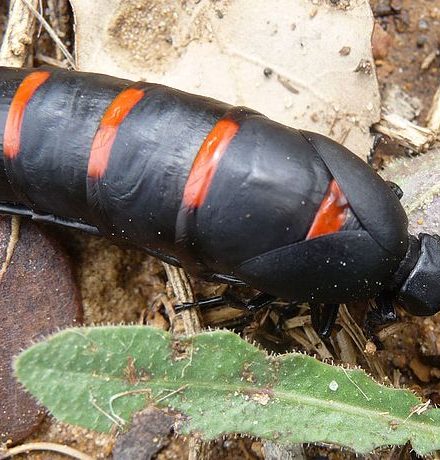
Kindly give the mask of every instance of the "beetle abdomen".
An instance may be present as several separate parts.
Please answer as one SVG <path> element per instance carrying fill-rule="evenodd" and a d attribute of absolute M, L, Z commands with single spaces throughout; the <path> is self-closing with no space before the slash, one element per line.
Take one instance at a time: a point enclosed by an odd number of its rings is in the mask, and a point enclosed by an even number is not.
<path fill-rule="evenodd" d="M 342 297 L 347 298 L 375 291 L 373 286 L 388 278 L 406 249 L 405 225 L 400 206 L 382 182 L 359 161 L 353 160 L 344 148 L 321 136 L 300 132 L 274 122 L 256 112 L 153 84 L 135 83 L 106 76 L 56 70 L 23 70 L 0 68 L 0 126 L 4 166 L 0 168 L 0 200 L 8 210 L 19 203 L 34 214 L 49 214 L 98 229 L 99 233 L 151 250 L 160 257 L 206 276 L 218 273 L 240 278 L 257 288 L 279 296 L 302 299 L 309 292 L 313 298 L 322 299 L 339 284 Z M 378 183 L 368 205 L 363 205 L 356 190 L 367 190 L 372 179 Z M 343 277 L 350 272 L 340 264 L 346 261 L 350 267 L 353 281 L 343 284 Z M 378 221 L 391 209 L 389 221 Z M 316 293 L 316 287 L 329 285 L 321 290 L 324 294 Z M 376 203 L 381 196 L 385 205 Z"/>

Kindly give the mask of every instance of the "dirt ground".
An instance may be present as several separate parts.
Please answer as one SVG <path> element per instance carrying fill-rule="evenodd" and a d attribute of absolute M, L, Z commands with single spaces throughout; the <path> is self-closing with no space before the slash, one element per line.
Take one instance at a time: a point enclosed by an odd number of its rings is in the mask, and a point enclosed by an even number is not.
<path fill-rule="evenodd" d="M 413 97 L 419 98 L 421 102 L 421 109 L 417 119 L 419 123 L 423 125 L 434 94 L 438 86 L 440 75 L 438 50 L 440 37 L 439 23 L 440 19 L 440 2 L 433 0 L 418 0 L 414 1 L 402 0 L 372 0 L 371 4 L 377 21 L 390 37 L 392 41 L 390 47 L 388 55 L 382 59 L 376 61 L 377 73 L 382 89 L 385 85 L 393 83 L 398 85 Z M 422 70 L 422 63 L 434 52 L 434 56 L 426 68 Z"/>
<path fill-rule="evenodd" d="M 138 251 L 116 247 L 106 240 L 80 235 L 73 231 L 52 229 L 47 230 L 55 235 L 70 256 L 83 299 L 85 323 L 133 323 L 146 322 L 167 329 L 169 325 L 162 298 L 172 297 L 162 264 Z M 415 120 L 422 126 L 434 94 L 440 82 L 440 2 L 436 0 L 372 0 L 371 4 L 380 30 L 380 43 L 382 47 L 376 58 L 377 73 L 382 91 L 389 84 L 397 84 L 412 97 L 420 99 L 420 111 Z M 361 352 L 354 350 L 350 356 L 352 364 L 359 364 L 378 379 L 386 379 L 394 385 L 411 388 L 434 403 L 440 404 L 440 319 L 419 319 L 407 316 L 399 309 L 399 321 L 394 325 L 386 327 L 379 335 L 385 348 L 378 351 L 370 363 Z M 57 423 L 48 417 L 28 441 L 43 440 L 68 444 L 97 458 L 110 458 L 114 440 L 112 436 L 100 435 Z M 288 326 L 279 327 L 280 316 L 275 312 L 260 315 L 242 330 L 243 335 L 259 342 L 271 351 L 280 352 L 296 349 L 304 349 L 304 331 L 291 332 Z M 263 445 L 259 440 L 226 438 L 204 447 L 206 459 L 263 459 Z M 73 45 L 72 18 L 65 2 L 59 1 L 61 7 L 51 16 L 54 6 L 46 8 L 47 18 L 52 25 L 58 19 L 57 26 L 71 50 Z M 204 326 L 238 326 L 241 313 L 235 310 L 214 310 L 204 316 Z M 61 58 L 47 35 L 43 30 L 35 48 L 35 66 Z M 156 458 L 161 459 L 178 459 L 188 457 L 189 440 L 172 437 Z M 354 453 L 314 446 L 304 446 L 304 458 L 355 458 Z M 374 453 L 368 458 L 413 458 L 409 446 Z M 225 288 L 194 282 L 195 295 L 206 296 L 220 293 Z M 326 345 L 335 362 L 342 362 L 343 349 L 333 339 Z M 356 321 L 362 323 L 366 305 L 350 305 L 349 310 Z M 6 2 L 0 2 L 0 34 L 4 29 L 7 19 Z M 64 458 L 53 454 L 42 453 L 26 456 L 33 459 Z"/>

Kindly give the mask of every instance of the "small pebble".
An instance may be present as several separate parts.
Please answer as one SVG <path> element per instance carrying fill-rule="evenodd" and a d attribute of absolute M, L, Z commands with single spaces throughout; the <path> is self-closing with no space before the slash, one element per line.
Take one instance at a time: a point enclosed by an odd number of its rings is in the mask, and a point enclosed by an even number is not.
<path fill-rule="evenodd" d="M 386 58 L 388 54 L 393 42 L 392 38 L 383 28 L 378 22 L 375 22 L 373 31 L 372 40 L 371 38 L 373 56 L 375 60 L 382 60 Z"/>
<path fill-rule="evenodd" d="M 374 13 L 375 17 L 379 17 L 391 15 L 393 11 L 388 0 L 384 0 L 386 1 L 380 1 L 376 6 L 374 10 Z"/>
<path fill-rule="evenodd" d="M 349 55 L 351 51 L 351 47 L 347 46 L 342 47 L 339 51 L 339 54 L 342 56 L 347 56 Z"/>
<path fill-rule="evenodd" d="M 424 31 L 429 30 L 429 24 L 427 20 L 423 18 L 421 18 L 418 23 L 418 27 L 420 31 Z"/>
<path fill-rule="evenodd" d="M 391 8 L 394 12 L 400 12 L 402 9 L 402 0 L 391 0 L 390 4 Z"/>
<path fill-rule="evenodd" d="M 267 77 L 268 78 L 272 76 L 273 72 L 272 68 L 266 67 L 263 72 L 265 77 Z"/>
<path fill-rule="evenodd" d="M 410 26 L 410 20 L 408 11 L 403 9 L 398 15 L 394 16 L 394 21 L 397 32 L 402 33 L 407 32 Z"/>
<path fill-rule="evenodd" d="M 419 35 L 416 42 L 417 47 L 420 48 L 424 47 L 427 43 L 428 41 L 428 37 L 425 35 Z"/>

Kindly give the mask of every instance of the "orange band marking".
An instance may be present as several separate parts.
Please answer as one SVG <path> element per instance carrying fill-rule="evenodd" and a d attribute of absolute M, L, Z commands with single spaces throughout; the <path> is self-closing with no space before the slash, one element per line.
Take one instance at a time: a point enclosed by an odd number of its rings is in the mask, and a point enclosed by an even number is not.
<path fill-rule="evenodd" d="M 306 240 L 328 234 L 338 232 L 343 226 L 346 221 L 349 205 L 345 196 L 336 181 L 333 179 L 330 184 L 326 194 L 322 201 L 307 235 Z"/>
<path fill-rule="evenodd" d="M 45 83 L 50 76 L 50 72 L 46 71 L 35 71 L 25 77 L 19 86 L 13 98 L 9 109 L 4 131 L 3 142 L 3 148 L 4 156 L 10 159 L 16 158 L 19 153 L 20 149 L 21 130 L 25 111 L 28 104 L 34 94 L 41 85 Z"/>
<path fill-rule="evenodd" d="M 183 202 L 187 207 L 196 208 L 200 207 L 206 198 L 211 184 L 219 163 L 227 148 L 239 129 L 239 125 L 235 121 L 228 119 L 219 120 L 205 139 L 195 159 L 185 186 L 183 197 Z"/>
<path fill-rule="evenodd" d="M 107 168 L 112 147 L 119 129 L 120 125 L 134 107 L 143 97 L 145 93 L 142 89 L 128 88 L 118 94 L 106 110 L 101 121 L 92 143 L 88 165 L 88 176 L 95 179 L 102 178 Z"/>

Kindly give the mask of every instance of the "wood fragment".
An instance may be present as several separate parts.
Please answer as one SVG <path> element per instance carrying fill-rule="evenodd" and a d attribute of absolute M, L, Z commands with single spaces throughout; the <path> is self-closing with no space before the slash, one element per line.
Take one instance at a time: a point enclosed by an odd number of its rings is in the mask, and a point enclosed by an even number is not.
<path fill-rule="evenodd" d="M 20 0 L 14 0 L 10 5 L 8 21 L 0 51 L 0 63 L 2 66 L 17 67 L 22 67 L 26 62 L 29 51 L 32 45 L 33 33 L 34 35 L 36 21 L 34 16 L 24 3 Z M 38 0 L 29 0 L 29 2 L 34 8 L 38 8 Z"/>
<path fill-rule="evenodd" d="M 336 340 L 338 344 L 340 351 L 340 358 L 344 363 L 348 363 L 352 365 L 357 365 L 357 355 L 354 347 L 351 338 L 345 329 L 341 329 L 336 335 Z"/>
<path fill-rule="evenodd" d="M 324 343 L 310 324 L 303 327 L 307 337 L 313 345 L 316 352 L 322 360 L 333 360 L 334 358 Z"/>
<path fill-rule="evenodd" d="M 203 460 L 209 458 L 208 451 L 209 451 L 208 444 L 203 442 L 199 439 L 193 436 L 189 440 L 189 447 L 188 460 Z"/>
<path fill-rule="evenodd" d="M 410 368 L 416 376 L 420 381 L 426 383 L 430 382 L 431 378 L 431 367 L 426 365 L 427 364 L 422 363 L 418 357 L 413 357 L 410 362 L 409 365 Z"/>
<path fill-rule="evenodd" d="M 299 90 L 293 86 L 293 85 L 289 79 L 278 74 L 277 78 L 283 87 L 293 94 L 299 94 Z"/>
<path fill-rule="evenodd" d="M 440 133 L 440 85 L 433 98 L 432 104 L 428 113 L 426 123 L 427 127 L 436 133 L 437 137 Z"/>
<path fill-rule="evenodd" d="M 18 0 L 23 2 L 30 11 L 41 24 L 60 50 L 73 70 L 77 70 L 75 60 L 59 37 L 54 31 L 50 25 L 38 11 L 33 5 L 31 0 Z"/>
<path fill-rule="evenodd" d="M 400 388 L 401 386 L 400 381 L 401 377 L 401 373 L 399 369 L 394 369 L 393 371 L 392 386 L 396 388 Z"/>
<path fill-rule="evenodd" d="M 69 10 L 68 0 L 47 0 L 47 6 L 46 13 L 49 19 L 49 22 L 54 31 L 59 38 L 65 40 L 67 37 L 69 30 L 68 12 Z M 61 50 L 58 46 L 55 49 L 56 56 L 56 60 L 60 61 L 64 58 Z"/>
<path fill-rule="evenodd" d="M 382 342 L 383 341 L 389 337 L 392 336 L 400 337 L 402 329 L 408 327 L 408 323 L 398 322 L 399 323 L 394 323 L 382 329 L 376 334 L 378 339 Z"/>
<path fill-rule="evenodd" d="M 351 338 L 356 346 L 363 356 L 372 372 L 376 375 L 383 381 L 388 380 L 386 373 L 376 356 L 368 355 L 365 351 L 367 341 L 362 330 L 352 317 L 345 304 L 341 304 L 339 311 L 339 322 Z"/>
<path fill-rule="evenodd" d="M 37 60 L 49 65 L 60 68 L 67 69 L 68 67 L 67 62 L 65 61 L 61 61 L 52 57 L 44 55 L 40 53 L 36 53 L 35 57 Z"/>
<path fill-rule="evenodd" d="M 183 269 L 164 263 L 163 265 L 174 292 L 178 304 L 179 303 L 194 302 L 194 297 L 191 285 L 187 276 Z M 193 335 L 201 331 L 201 323 L 197 308 L 191 308 L 176 315 L 171 325 L 172 332 L 175 336 L 184 335 Z M 194 437 L 190 437 L 189 444 L 189 459 L 201 459 L 206 457 L 205 453 L 207 445 Z"/>
<path fill-rule="evenodd" d="M 278 444 L 271 442 L 265 442 L 263 448 L 264 456 L 265 460 L 281 460 L 279 459 L 288 460 L 305 460 L 307 457 L 305 453 L 304 448 L 302 444 L 298 444 L 289 446 L 282 446 Z"/>
<path fill-rule="evenodd" d="M 167 275 L 173 289 L 174 294 L 178 304 L 185 303 L 194 302 L 194 297 L 190 283 L 186 274 L 183 269 L 164 263 L 163 264 Z M 201 322 L 196 308 L 185 310 L 177 315 L 172 325 L 172 332 L 176 335 L 193 335 L 201 331 Z M 178 321 L 180 317 L 182 321 Z"/>
<path fill-rule="evenodd" d="M 422 61 L 421 66 L 420 65 L 421 70 L 425 70 L 429 69 L 429 68 L 434 61 L 438 55 L 438 51 L 436 50 L 434 50 L 426 56 L 424 60 Z"/>
<path fill-rule="evenodd" d="M 419 153 L 427 151 L 436 139 L 436 134 L 432 129 L 419 126 L 400 116 L 394 113 L 389 114 L 383 113 L 380 122 L 374 125 L 373 128 L 378 132 L 390 137 L 401 145 L 409 148 Z"/>
<path fill-rule="evenodd" d="M 284 328 L 285 330 L 292 329 L 300 327 L 302 327 L 307 324 L 311 324 L 311 316 L 309 315 L 305 315 L 301 316 L 296 316 L 287 320 L 285 320 L 284 324 Z"/>
<path fill-rule="evenodd" d="M 299 344 L 301 345 L 302 349 L 308 353 L 312 354 L 314 350 L 313 346 L 307 338 L 302 332 L 298 331 L 292 329 L 288 331 L 289 336 Z"/>

